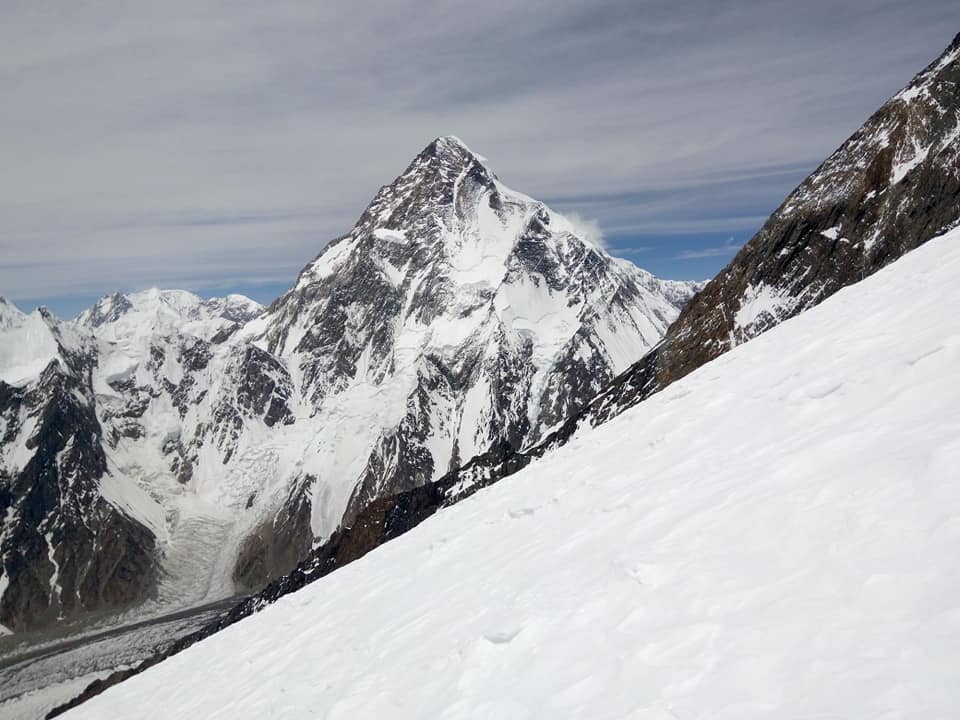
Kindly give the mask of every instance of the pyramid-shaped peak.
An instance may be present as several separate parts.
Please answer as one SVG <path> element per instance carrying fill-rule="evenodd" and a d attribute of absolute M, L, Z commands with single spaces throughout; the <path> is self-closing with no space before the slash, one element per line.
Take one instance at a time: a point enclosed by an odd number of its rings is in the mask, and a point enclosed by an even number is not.
<path fill-rule="evenodd" d="M 412 213 L 427 217 L 453 208 L 455 197 L 467 187 L 484 186 L 492 191 L 497 178 L 487 164 L 486 159 L 470 150 L 458 137 L 448 135 L 435 138 L 417 154 L 401 175 L 380 189 L 355 226 L 353 235 L 368 233 L 375 228 L 386 227 L 386 219 L 394 216 L 405 218 L 404 222 L 409 222 Z"/>
<path fill-rule="evenodd" d="M 475 155 L 461 139 L 454 135 L 444 135 L 436 138 L 429 144 L 425 151 L 429 151 L 433 154 L 441 154 L 450 153 Z"/>
<path fill-rule="evenodd" d="M 475 163 L 480 164 L 485 164 L 485 158 L 474 152 L 461 140 L 457 137 L 452 135 L 438 136 L 426 146 L 416 158 L 420 163 L 434 161 L 438 161 L 445 165 L 453 165 L 467 167 Z"/>

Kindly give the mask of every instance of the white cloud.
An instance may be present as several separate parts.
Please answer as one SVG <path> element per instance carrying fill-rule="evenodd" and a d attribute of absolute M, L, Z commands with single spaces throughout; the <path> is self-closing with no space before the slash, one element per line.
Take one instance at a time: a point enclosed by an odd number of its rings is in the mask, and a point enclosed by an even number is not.
<path fill-rule="evenodd" d="M 575 212 L 568 212 L 563 215 L 569 222 L 577 234 L 595 245 L 602 248 L 606 248 L 604 234 L 597 220 L 583 217 Z"/>

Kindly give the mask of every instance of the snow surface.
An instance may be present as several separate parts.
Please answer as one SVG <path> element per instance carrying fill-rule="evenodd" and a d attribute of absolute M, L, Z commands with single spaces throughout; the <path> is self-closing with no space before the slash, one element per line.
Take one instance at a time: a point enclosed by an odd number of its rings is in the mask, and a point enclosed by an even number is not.
<path fill-rule="evenodd" d="M 960 541 L 960 323 L 954 310 L 960 300 L 960 229 L 927 244 L 875 275 L 714 361 L 613 421 L 583 434 L 529 468 L 447 510 L 371 554 L 83 705 L 66 717 L 219 718 L 634 718 L 643 720 L 785 718 L 954 718 L 960 703 Z"/>
<path fill-rule="evenodd" d="M 892 167 L 891 172 L 890 185 L 897 185 L 909 172 L 919 165 L 927 158 L 930 148 L 918 145 L 916 140 L 912 138 L 909 150 L 905 149 Z"/>
<path fill-rule="evenodd" d="M 0 296 L 0 380 L 11 385 L 23 385 L 38 377 L 50 362 L 59 356 L 59 347 L 51 329 L 39 310 L 26 315 Z"/>
<path fill-rule="evenodd" d="M 840 226 L 839 225 L 826 229 L 828 230 L 821 231 L 821 235 L 831 240 L 836 240 L 839 236 Z"/>
<path fill-rule="evenodd" d="M 373 231 L 374 236 L 378 239 L 388 242 L 400 244 L 405 244 L 408 240 L 405 234 L 402 230 L 395 230 L 384 228 L 378 228 Z"/>
<path fill-rule="evenodd" d="M 744 292 L 740 307 L 735 315 L 735 323 L 738 330 L 746 330 L 754 323 L 766 317 L 772 322 L 777 321 L 790 307 L 796 300 L 786 291 L 762 283 L 758 285 L 750 285 Z"/>

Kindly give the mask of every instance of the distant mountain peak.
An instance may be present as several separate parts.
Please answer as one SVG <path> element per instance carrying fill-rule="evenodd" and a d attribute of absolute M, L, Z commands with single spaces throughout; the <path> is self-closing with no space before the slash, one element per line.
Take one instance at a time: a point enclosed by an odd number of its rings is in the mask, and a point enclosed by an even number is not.
<path fill-rule="evenodd" d="M 106 323 L 115 321 L 132 307 L 130 300 L 122 293 L 115 292 L 101 298 L 88 310 L 81 315 L 85 319 L 85 323 L 91 327 L 98 327 Z"/>
<path fill-rule="evenodd" d="M 458 182 L 468 175 L 475 182 L 491 187 L 497 178 L 487 165 L 486 158 L 474 152 L 461 140 L 455 136 L 449 135 L 438 137 L 428 144 L 413 160 L 401 176 L 382 190 L 397 189 L 407 189 L 414 185 L 425 189 L 431 187 L 446 191 L 442 197 L 449 202 Z"/>
<path fill-rule="evenodd" d="M 422 153 L 428 153 L 436 155 L 450 154 L 475 156 L 468 146 L 458 137 L 454 135 L 443 135 L 435 138 L 425 149 Z"/>
<path fill-rule="evenodd" d="M 0 336 L 0 377 L 17 383 L 5 407 L 0 396 L 0 425 L 25 443 L 35 418 L 49 417 L 74 432 L 75 459 L 61 466 L 63 447 L 48 447 L 49 473 L 36 482 L 25 450 L 11 463 L 0 457 L 0 473 L 24 478 L 22 487 L 53 493 L 67 476 L 83 497 L 66 497 L 64 507 L 83 507 L 83 516 L 51 506 L 41 523 L 22 513 L 0 535 L 0 564 L 29 566 L 0 601 L 0 623 L 16 630 L 107 604 L 104 592 L 65 582 L 47 559 L 82 570 L 101 561 L 117 567 L 117 557 L 92 551 L 105 529 L 88 519 L 108 505 L 125 526 L 113 549 L 134 548 L 122 602 L 155 590 L 160 604 L 193 601 L 255 587 L 291 569 L 319 541 L 353 519 L 369 502 L 426 483 L 493 447 L 524 447 L 595 395 L 600 386 L 658 342 L 694 287 L 658 280 L 627 262 L 612 259 L 577 226 L 542 203 L 501 184 L 482 158 L 454 136 L 440 136 L 419 152 L 401 175 L 380 190 L 349 233 L 331 243 L 304 269 L 295 285 L 266 311 L 244 296 L 204 299 L 186 291 L 154 289 L 106 296 L 71 323 L 54 323 L 34 314 L 14 343 L 12 330 Z M 28 353 L 18 352 L 27 337 L 38 337 Z M 69 417 L 53 417 L 49 408 L 69 411 Z M 45 548 L 27 558 L 19 548 Z"/>

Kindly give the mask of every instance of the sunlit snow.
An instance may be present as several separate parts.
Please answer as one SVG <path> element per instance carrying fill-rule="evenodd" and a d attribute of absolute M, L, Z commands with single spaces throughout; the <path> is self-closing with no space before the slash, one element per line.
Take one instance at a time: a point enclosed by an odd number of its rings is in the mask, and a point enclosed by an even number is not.
<path fill-rule="evenodd" d="M 76 709 L 67 717 L 214 718 L 634 718 L 643 720 L 785 718 L 947 718 L 960 706 L 960 460 L 960 282 L 960 231 L 955 231 L 704 367 L 606 425 L 584 433 L 555 453 L 434 517 L 401 538 Z"/>

